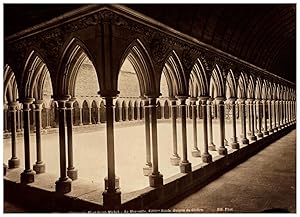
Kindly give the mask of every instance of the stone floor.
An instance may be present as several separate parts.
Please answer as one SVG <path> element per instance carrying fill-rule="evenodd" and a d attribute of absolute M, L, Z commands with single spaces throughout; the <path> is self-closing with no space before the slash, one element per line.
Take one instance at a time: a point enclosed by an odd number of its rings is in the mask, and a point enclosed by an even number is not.
<path fill-rule="evenodd" d="M 182 212 L 185 211 L 222 212 L 289 212 L 296 213 L 296 130 L 294 130 L 287 135 L 283 137 L 243 163 L 233 169 L 209 184 L 195 193 L 187 197 L 169 209 Z"/>
<path fill-rule="evenodd" d="M 120 185 L 122 193 L 126 193 L 141 189 L 150 185 L 147 177 L 143 176 L 143 168 L 145 164 L 145 147 L 144 122 L 115 123 L 115 149 L 116 173 L 120 178 Z M 76 130 L 73 137 L 74 143 L 74 165 L 78 170 L 79 177 L 94 183 L 99 183 L 104 186 L 104 178 L 107 174 L 106 139 L 106 135 L 105 124 L 91 128 L 84 128 L 81 130 Z M 171 166 L 170 161 L 170 157 L 172 154 L 172 127 L 170 121 L 158 121 L 158 128 L 159 164 L 159 169 L 165 179 L 180 172 L 179 167 Z M 59 177 L 59 138 L 57 133 L 42 134 L 42 158 L 46 165 L 46 172 L 51 173 Z M 193 145 L 192 123 L 188 120 L 187 128 L 188 158 L 193 165 L 197 165 L 201 162 L 200 158 L 192 157 L 191 152 Z M 17 155 L 21 160 L 21 168 L 24 164 L 24 154 L 23 137 L 17 137 Z M 11 147 L 10 139 L 4 139 L 4 154 L 3 159 L 6 164 L 11 155 Z M 31 162 L 33 165 L 36 160 L 35 135 L 30 136 L 31 146 Z M 214 142 L 218 147 L 219 143 L 219 125 L 217 120 L 214 120 L 213 126 L 214 134 Z M 198 148 L 203 151 L 202 122 L 198 121 Z M 182 154 L 181 124 L 179 120 L 177 125 L 178 137 L 178 152 L 181 157 Z M 230 142 L 232 135 L 232 127 L 231 122 L 226 122 L 226 139 Z M 217 155 L 217 151 L 212 151 L 211 155 Z M 239 126 L 238 124 L 237 135 L 239 135 Z"/>

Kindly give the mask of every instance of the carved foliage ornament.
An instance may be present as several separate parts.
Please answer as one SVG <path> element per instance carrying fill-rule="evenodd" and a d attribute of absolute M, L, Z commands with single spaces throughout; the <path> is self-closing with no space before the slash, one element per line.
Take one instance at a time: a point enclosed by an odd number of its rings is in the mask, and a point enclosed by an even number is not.
<path fill-rule="evenodd" d="M 153 58 L 155 62 L 160 63 L 163 61 L 165 56 L 169 49 L 167 45 L 167 44 L 164 43 L 162 39 L 162 35 L 160 34 L 155 34 L 150 43 L 150 50 Z"/>

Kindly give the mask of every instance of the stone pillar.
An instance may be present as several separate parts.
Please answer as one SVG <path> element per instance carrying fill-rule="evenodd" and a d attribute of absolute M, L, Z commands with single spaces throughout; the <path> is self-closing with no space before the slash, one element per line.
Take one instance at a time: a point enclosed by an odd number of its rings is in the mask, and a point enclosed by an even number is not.
<path fill-rule="evenodd" d="M 214 146 L 213 139 L 213 131 L 212 114 L 212 103 L 213 99 L 211 98 L 210 97 L 207 101 L 207 106 L 208 120 L 209 136 L 209 142 L 208 149 L 211 151 L 216 151 L 215 144 Z"/>
<path fill-rule="evenodd" d="M 82 126 L 83 125 L 82 118 L 82 108 L 79 107 L 79 124 L 77 125 Z"/>
<path fill-rule="evenodd" d="M 30 111 L 31 107 L 30 105 L 32 104 L 33 100 L 32 98 L 28 98 L 20 101 L 23 103 L 23 107 L 24 129 L 24 149 L 25 155 L 24 153 L 25 161 L 25 169 L 21 174 L 21 183 L 23 183 L 25 184 L 34 182 L 34 178 L 35 172 L 31 169 L 30 162 Z"/>
<path fill-rule="evenodd" d="M 253 125 L 254 127 L 254 134 L 258 132 L 257 129 L 257 117 L 258 117 L 257 113 L 256 100 L 254 100 L 253 103 L 253 116 L 252 117 L 254 121 Z"/>
<path fill-rule="evenodd" d="M 278 130 L 281 129 L 281 108 L 280 104 L 281 104 L 280 100 L 277 100 L 277 107 L 276 105 L 277 109 L 277 113 L 276 111 L 277 115 L 276 114 L 277 117 L 277 128 Z"/>
<path fill-rule="evenodd" d="M 257 140 L 257 138 L 254 133 L 255 132 L 254 129 L 254 116 L 253 105 L 253 101 L 255 100 L 251 99 L 246 100 L 248 101 L 250 110 L 249 109 L 250 119 L 250 132 L 251 130 L 250 140 L 255 141 Z"/>
<path fill-rule="evenodd" d="M 181 159 L 179 155 L 178 156 L 177 145 L 177 128 L 176 124 L 177 116 L 177 109 L 176 98 L 170 98 L 171 104 L 171 111 L 172 125 L 172 129 L 173 147 L 173 154 L 171 158 L 170 157 L 171 163 L 171 165 L 175 166 L 179 166 L 180 161 Z"/>
<path fill-rule="evenodd" d="M 32 118 L 32 131 L 35 132 L 36 130 L 36 123 L 35 125 L 36 121 L 35 118 L 36 120 L 35 115 L 35 104 L 31 104 Z"/>
<path fill-rule="evenodd" d="M 227 150 L 224 145 L 225 135 L 225 118 L 224 113 L 225 107 L 224 103 L 225 97 L 216 97 L 216 100 L 218 108 L 218 113 L 220 128 L 220 134 L 219 136 L 220 140 L 220 144 L 218 148 L 218 151 L 219 155 L 227 155 Z"/>
<path fill-rule="evenodd" d="M 191 168 L 191 163 L 188 161 L 187 156 L 187 137 L 186 118 L 186 101 L 187 97 L 185 96 L 177 96 L 178 99 L 180 103 L 179 105 L 181 114 L 181 120 L 182 138 L 182 159 L 180 163 L 180 169 L 181 173 L 189 173 L 192 171 Z"/>
<path fill-rule="evenodd" d="M 103 201 L 104 207 L 119 207 L 121 204 L 121 193 L 118 187 L 116 187 L 116 182 L 117 180 L 115 172 L 115 161 L 114 140 L 114 104 L 113 100 L 114 96 L 107 96 L 103 97 L 105 99 L 106 117 L 106 121 L 107 143 L 107 160 L 108 170 L 107 183 L 107 187 L 105 187 L 105 191 L 103 193 Z"/>
<path fill-rule="evenodd" d="M 235 106 L 236 99 L 234 98 L 230 98 L 229 100 L 232 110 L 232 129 L 233 134 L 232 141 L 231 145 L 232 149 L 239 149 L 239 143 L 237 142 L 236 131 L 236 104 Z"/>
<path fill-rule="evenodd" d="M 152 143 L 152 159 L 153 165 L 152 174 L 150 175 L 149 176 L 150 187 L 159 187 L 163 185 L 163 178 L 162 174 L 160 174 L 158 167 L 158 150 L 157 131 L 157 98 L 155 97 L 148 97 L 149 101 L 149 105 L 151 116 L 151 123 Z"/>
<path fill-rule="evenodd" d="M 257 121 L 258 122 L 257 137 L 261 138 L 263 137 L 263 133 L 261 132 L 262 130 L 262 124 L 261 109 L 261 104 L 260 99 L 258 99 L 255 101 L 256 105 Z"/>
<path fill-rule="evenodd" d="M 7 104 L 4 104 L 4 111 L 3 109 L 4 115 L 3 114 L 4 124 L 4 133 L 8 132 L 8 122 L 7 124 L 8 120 L 8 108 Z"/>
<path fill-rule="evenodd" d="M 198 146 L 197 141 L 197 110 L 197 106 L 196 104 L 197 98 L 190 97 L 192 113 L 193 133 L 193 143 L 192 156 L 195 157 L 201 157 L 201 153 L 197 146 Z"/>
<path fill-rule="evenodd" d="M 240 100 L 239 98 L 240 109 L 240 113 L 241 125 L 242 139 L 242 143 L 246 145 L 250 144 L 249 143 L 249 140 L 247 139 L 246 130 L 246 122 L 245 107 L 246 105 L 245 104 L 246 100 L 242 98 Z"/>
<path fill-rule="evenodd" d="M 102 123 L 100 121 L 100 116 L 101 112 L 100 111 L 100 107 L 97 107 L 97 124 L 98 124 Z"/>
<path fill-rule="evenodd" d="M 17 122 L 17 127 L 16 132 L 21 132 L 21 127 L 22 129 L 21 124 L 21 110 L 19 106 L 16 107 Z"/>
<path fill-rule="evenodd" d="M 16 149 L 16 114 L 17 102 L 10 102 L 8 106 L 9 106 L 9 110 L 11 115 L 11 139 L 12 155 L 11 159 L 8 160 L 8 167 L 9 169 L 18 168 L 20 165 L 20 160 L 17 156 Z"/>
<path fill-rule="evenodd" d="M 145 176 L 149 176 L 152 172 L 151 152 L 150 134 L 150 124 L 149 107 L 149 102 L 147 98 L 143 98 L 144 102 L 144 115 L 145 127 L 146 151 L 146 163 L 144 168 L 143 169 L 143 173 Z"/>
<path fill-rule="evenodd" d="M 263 126 L 264 130 L 263 131 L 263 135 L 269 135 L 268 129 L 267 126 L 267 119 L 266 106 L 266 102 L 267 102 L 264 98 L 262 101 L 262 106 L 263 120 L 264 128 Z"/>
<path fill-rule="evenodd" d="M 66 116 L 67 134 L 68 160 L 67 175 L 70 179 L 75 180 L 79 179 L 78 178 L 78 170 L 74 167 L 73 158 L 73 104 L 75 101 L 74 97 L 73 99 L 72 97 L 70 100 L 66 102 Z"/>
<path fill-rule="evenodd" d="M 203 147 L 204 147 L 202 155 L 202 161 L 205 163 L 211 163 L 212 161 L 212 156 L 209 154 L 208 149 L 208 140 L 207 123 L 207 99 L 208 101 L 209 97 L 202 97 L 200 98 L 201 102 L 202 111 L 203 127 Z"/>
<path fill-rule="evenodd" d="M 277 123 L 277 115 L 278 117 L 277 112 L 277 104 L 276 100 L 272 100 L 273 114 L 274 126 L 273 130 L 274 128 L 274 131 L 277 131 L 278 130 Z"/>
<path fill-rule="evenodd" d="M 55 182 L 56 186 L 55 185 L 56 192 L 63 193 L 67 193 L 71 191 L 72 187 L 72 182 L 70 178 L 69 179 L 67 175 L 66 160 L 66 147 L 65 122 L 65 118 L 66 102 L 69 98 L 67 95 L 66 97 L 62 97 L 58 99 L 57 100 L 58 104 L 59 120 L 59 143 L 60 163 L 60 179 Z"/>
<path fill-rule="evenodd" d="M 251 131 L 252 127 L 251 129 L 251 111 L 250 113 L 251 108 L 250 110 L 251 106 L 248 100 L 247 100 L 248 114 L 247 112 L 248 120 L 248 136 L 251 136 L 252 132 Z"/>
<path fill-rule="evenodd" d="M 269 114 L 268 112 L 269 118 L 269 132 L 271 133 L 275 132 L 273 130 L 273 125 L 272 121 L 273 123 L 272 116 L 273 118 L 272 104 L 272 100 L 267 100 L 268 108 Z"/>
<path fill-rule="evenodd" d="M 88 107 L 89 113 L 89 125 L 92 125 L 92 116 L 91 107 Z"/>
<path fill-rule="evenodd" d="M 36 130 L 36 151 L 37 157 L 36 162 L 33 166 L 33 170 L 38 174 L 46 172 L 45 171 L 45 165 L 43 161 L 42 160 L 41 141 L 41 133 L 42 125 L 41 114 L 43 102 L 42 100 L 37 100 L 35 103 L 35 108 L 34 113 L 35 111 Z"/>
<path fill-rule="evenodd" d="M 50 108 L 45 108 L 46 116 L 46 124 L 45 129 L 49 129 L 50 127 L 49 114 Z"/>

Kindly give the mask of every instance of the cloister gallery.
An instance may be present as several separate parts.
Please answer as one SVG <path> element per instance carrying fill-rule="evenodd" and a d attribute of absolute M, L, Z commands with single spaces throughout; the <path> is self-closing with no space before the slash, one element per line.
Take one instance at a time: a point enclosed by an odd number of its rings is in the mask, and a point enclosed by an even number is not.
<path fill-rule="evenodd" d="M 124 6 L 118 5 L 87 5 L 5 38 L 4 63 L 4 141 L 9 144 L 8 162 L 4 162 L 5 166 L 5 186 L 12 182 L 10 174 L 14 174 L 15 183 L 30 191 L 25 187 L 37 183 L 35 188 L 44 191 L 54 192 L 58 201 L 81 186 L 73 184 L 80 179 L 80 171 L 75 167 L 78 162 L 74 161 L 73 130 L 89 127 L 98 132 L 100 126 L 106 126 L 106 174 L 98 196 L 101 200 L 96 208 L 89 204 L 91 209 L 119 209 L 126 207 L 140 208 L 159 200 L 162 195 L 170 194 L 174 197 L 197 182 L 196 172 L 206 169 L 213 171 L 212 165 L 247 147 L 271 137 L 288 127 L 295 126 L 296 116 L 296 84 L 215 48 Z M 149 187 L 125 200 L 122 194 L 122 177 L 117 177 L 115 171 L 115 127 L 122 122 L 129 122 L 127 127 L 142 123 L 144 131 L 134 136 L 143 138 L 144 144 L 137 144 L 145 150 L 145 166 L 139 169 L 140 173 L 149 179 Z M 48 165 L 41 156 L 50 154 L 43 152 L 44 146 L 42 138 L 49 134 L 56 134 L 58 143 L 59 153 L 54 159 L 59 163 L 59 174 L 52 190 L 42 190 L 38 186 L 39 177 L 47 172 Z M 163 156 L 169 160 L 169 167 L 178 168 L 177 178 L 169 182 L 160 170 L 159 157 L 160 146 L 166 146 L 173 154 Z M 170 134 L 173 144 L 159 144 L 158 134 Z M 158 132 L 159 124 L 168 123 L 170 132 Z M 152 191 L 156 192 L 146 200 L 142 195 Z M 195 158 L 200 166 L 192 165 L 189 157 Z M 20 146 L 24 146 L 24 153 L 17 155 Z M 144 200 L 136 206 L 135 200 Z M 91 138 L 94 144 L 100 142 Z M 178 184 L 184 178 L 182 186 Z M 175 193 L 170 193 L 173 189 L 177 189 Z M 136 133 L 132 127 L 132 135 Z"/>

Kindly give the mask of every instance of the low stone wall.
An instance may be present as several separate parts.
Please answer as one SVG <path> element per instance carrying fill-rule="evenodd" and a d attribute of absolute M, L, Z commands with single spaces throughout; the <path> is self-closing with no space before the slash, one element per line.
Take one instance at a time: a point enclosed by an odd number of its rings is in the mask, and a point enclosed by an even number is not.
<path fill-rule="evenodd" d="M 192 173 L 186 174 L 180 173 L 164 180 L 164 185 L 159 188 L 153 188 L 149 187 L 127 194 L 122 194 L 122 202 L 121 211 L 128 211 L 133 210 L 138 211 L 159 212 L 163 209 L 168 207 L 201 188 L 231 169 L 255 154 L 273 142 L 295 129 L 296 125 L 295 123 L 270 135 L 248 145 L 241 145 L 241 149 L 229 151 L 228 156 L 217 156 L 213 158 L 213 163 L 207 164 L 203 163 L 193 167 Z M 4 200 L 19 204 L 23 207 L 30 211 L 47 212 L 75 212 L 104 211 L 101 192 L 98 185 L 93 186 L 84 184 L 86 185 L 80 189 L 90 189 L 86 192 L 79 189 L 82 185 L 80 181 L 75 181 L 73 187 L 78 192 L 71 192 L 65 195 L 57 194 L 54 190 L 54 184 L 56 177 L 52 177 L 48 175 L 47 180 L 53 186 L 46 188 L 40 187 L 41 179 L 36 178 L 36 182 L 28 185 L 23 185 L 19 183 L 19 174 L 23 171 L 21 168 L 8 171 L 7 176 L 4 177 Z"/>

